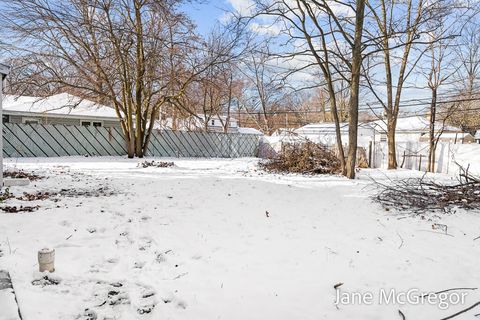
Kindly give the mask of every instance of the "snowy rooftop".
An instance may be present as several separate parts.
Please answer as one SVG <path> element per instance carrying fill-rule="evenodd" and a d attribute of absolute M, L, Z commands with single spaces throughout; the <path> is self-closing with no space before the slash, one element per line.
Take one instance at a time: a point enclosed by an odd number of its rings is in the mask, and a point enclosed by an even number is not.
<path fill-rule="evenodd" d="M 336 126 L 335 128 L 335 123 L 325 122 L 327 123 L 319 123 L 309 124 L 299 128 L 293 131 L 296 133 L 302 134 L 303 133 L 316 133 L 335 134 Z M 344 123 L 340 123 L 340 128 L 341 132 L 348 132 L 348 123 L 342 122 Z"/>
<path fill-rule="evenodd" d="M 403 118 L 400 116 L 397 121 L 397 125 L 396 130 L 398 132 L 424 132 L 428 131 L 429 127 L 429 119 L 420 116 L 406 117 Z M 371 123 L 378 130 L 383 132 L 387 130 L 386 120 L 378 120 Z M 457 132 L 463 132 L 458 128 L 454 127 L 445 125 L 444 131 Z M 438 123 L 436 128 L 441 128 L 443 124 Z"/>
<path fill-rule="evenodd" d="M 244 134 L 251 134 L 258 135 L 262 135 L 264 134 L 260 131 L 254 128 L 244 127 L 239 127 L 238 130 L 239 133 Z"/>
<path fill-rule="evenodd" d="M 336 135 L 336 130 L 335 123 L 331 122 L 326 122 L 324 123 L 319 123 L 309 124 L 294 130 L 295 133 L 300 134 L 313 134 Z M 342 134 L 347 134 L 350 126 L 345 121 L 340 124 L 340 130 Z M 372 126 L 368 123 L 359 123 L 359 128 L 372 129 Z"/>
<path fill-rule="evenodd" d="M 13 113 L 39 113 L 51 115 L 55 115 L 86 116 L 102 118 L 117 118 L 117 115 L 114 109 L 110 107 L 98 104 L 89 100 L 83 99 L 67 93 L 63 93 L 44 98 L 40 97 L 23 96 L 5 95 L 3 102 L 3 110 L 8 112 L 9 111 Z"/>

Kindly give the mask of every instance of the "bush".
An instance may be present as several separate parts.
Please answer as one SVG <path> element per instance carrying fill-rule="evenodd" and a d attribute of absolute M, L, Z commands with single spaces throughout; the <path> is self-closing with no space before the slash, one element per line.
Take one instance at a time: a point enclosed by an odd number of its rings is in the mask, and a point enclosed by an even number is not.
<path fill-rule="evenodd" d="M 270 159 L 265 163 L 261 164 L 261 166 L 264 170 L 272 172 L 282 172 L 308 174 L 334 174 L 340 172 L 340 161 L 333 151 L 322 145 L 308 141 L 302 143 L 288 144 L 284 145 L 274 158 Z"/>

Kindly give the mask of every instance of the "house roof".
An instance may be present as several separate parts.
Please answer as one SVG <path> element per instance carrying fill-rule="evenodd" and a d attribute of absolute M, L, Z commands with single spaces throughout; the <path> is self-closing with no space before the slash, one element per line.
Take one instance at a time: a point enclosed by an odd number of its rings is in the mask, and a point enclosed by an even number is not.
<path fill-rule="evenodd" d="M 451 140 L 458 139 L 464 139 L 469 137 L 473 137 L 470 133 L 460 132 L 443 132 L 440 136 L 440 138 L 447 139 L 453 139 Z"/>
<path fill-rule="evenodd" d="M 295 133 L 300 134 L 336 134 L 336 128 L 335 123 L 327 122 L 323 123 L 317 123 L 309 124 L 294 130 Z M 340 130 L 343 134 L 343 132 L 348 132 L 348 123 L 340 123 Z"/>
<path fill-rule="evenodd" d="M 83 99 L 67 93 L 56 94 L 45 98 L 39 97 L 6 95 L 3 101 L 3 108 L 4 112 L 12 114 L 36 114 L 60 117 L 63 116 L 106 118 L 117 119 L 116 111 L 110 107 L 98 104 L 89 100 Z"/>
<path fill-rule="evenodd" d="M 397 120 L 396 132 L 411 133 L 419 133 L 428 132 L 430 124 L 429 119 L 423 117 L 417 116 L 400 118 L 399 116 Z M 370 123 L 379 131 L 386 132 L 387 128 L 386 120 L 378 120 Z M 462 130 L 458 128 L 452 126 L 444 125 L 444 131 L 453 132 L 462 132 Z M 439 123 L 435 126 L 439 129 L 443 126 Z"/>
<path fill-rule="evenodd" d="M 238 129 L 238 133 L 245 134 L 262 135 L 264 134 L 260 131 L 254 128 L 246 127 L 239 127 Z"/>
<path fill-rule="evenodd" d="M 336 128 L 335 123 L 331 122 L 327 122 L 323 123 L 319 123 L 309 124 L 294 130 L 295 134 L 310 135 L 336 135 Z M 349 126 L 345 121 L 340 124 L 340 132 L 343 134 L 348 134 Z M 359 128 L 372 129 L 372 126 L 368 123 L 359 123 Z"/>

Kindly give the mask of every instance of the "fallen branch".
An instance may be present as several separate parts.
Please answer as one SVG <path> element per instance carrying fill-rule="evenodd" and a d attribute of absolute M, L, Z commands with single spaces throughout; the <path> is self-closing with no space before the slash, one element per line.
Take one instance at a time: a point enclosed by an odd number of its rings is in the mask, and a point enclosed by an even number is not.
<path fill-rule="evenodd" d="M 432 293 L 428 293 L 421 296 L 424 297 L 425 297 L 431 294 L 437 294 L 435 295 L 442 293 L 453 291 L 467 290 L 471 290 L 473 291 L 478 289 L 479 288 L 466 287 L 464 288 L 452 288 L 436 292 Z"/>
<path fill-rule="evenodd" d="M 468 170 L 463 170 L 459 177 L 458 182 L 451 184 L 443 184 L 432 180 L 426 179 L 425 175 L 421 178 L 412 178 L 397 180 L 390 180 L 386 183 L 375 181 L 380 191 L 373 199 L 377 202 L 381 204 L 387 209 L 394 208 L 401 211 L 409 211 L 415 213 L 421 213 L 435 211 L 440 211 L 446 213 L 451 213 L 457 208 L 468 210 L 480 210 L 480 178 L 474 176 L 468 173 Z"/>
<path fill-rule="evenodd" d="M 404 241 L 400 234 L 397 232 L 398 237 L 400 238 L 401 242 L 398 248 L 399 249 L 403 246 L 404 242 Z"/>
<path fill-rule="evenodd" d="M 480 305 L 480 301 L 471 306 L 456 313 L 450 316 L 440 319 L 441 320 L 448 320 L 458 316 Z"/>

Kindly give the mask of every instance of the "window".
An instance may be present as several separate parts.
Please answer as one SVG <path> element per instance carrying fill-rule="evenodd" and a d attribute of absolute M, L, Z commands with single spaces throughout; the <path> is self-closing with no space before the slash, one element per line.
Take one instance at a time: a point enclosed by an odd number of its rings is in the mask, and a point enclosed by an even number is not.
<path fill-rule="evenodd" d="M 11 121 L 8 120 L 10 120 L 9 115 L 2 115 L 2 121 L 3 123 L 7 123 Z"/>
<path fill-rule="evenodd" d="M 22 118 L 22 123 L 27 124 L 38 124 L 40 123 L 39 119 L 33 118 Z"/>
<path fill-rule="evenodd" d="M 101 127 L 103 126 L 103 122 L 101 121 L 95 121 L 81 120 L 80 122 L 81 126 L 84 126 L 89 127 L 87 126 Z"/>
<path fill-rule="evenodd" d="M 387 140 L 387 135 L 382 133 L 380 136 L 380 141 L 382 142 L 386 142 Z"/>
<path fill-rule="evenodd" d="M 215 125 L 215 120 L 211 120 L 211 125 Z"/>

